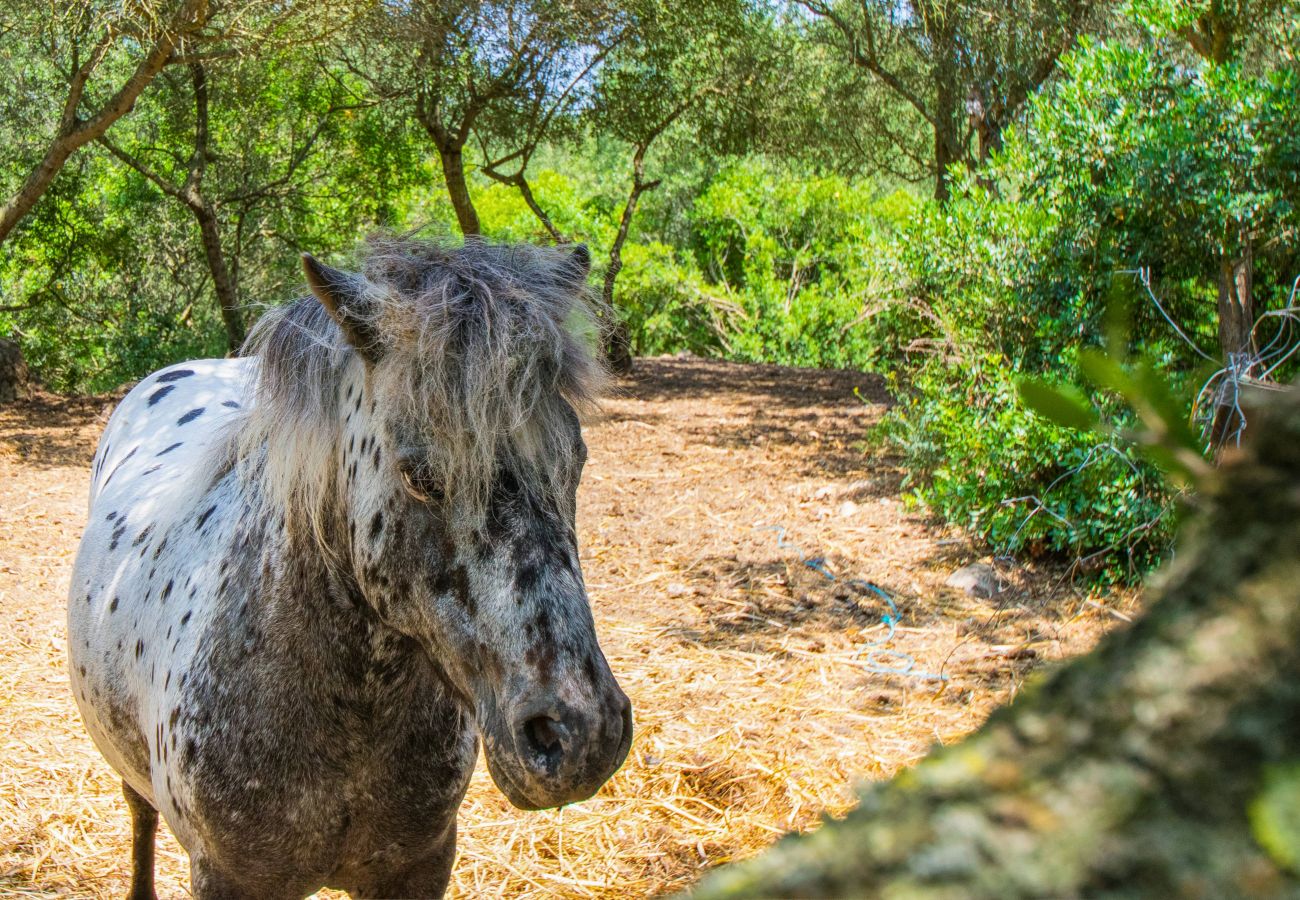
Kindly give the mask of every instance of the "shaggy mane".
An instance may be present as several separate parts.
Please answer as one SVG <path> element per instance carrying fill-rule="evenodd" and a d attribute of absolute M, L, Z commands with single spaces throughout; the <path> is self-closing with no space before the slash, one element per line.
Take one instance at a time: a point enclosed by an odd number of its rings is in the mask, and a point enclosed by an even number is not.
<path fill-rule="evenodd" d="M 564 249 L 467 241 L 462 246 L 419 240 L 374 237 L 365 245 L 354 287 L 360 300 L 353 311 L 376 341 L 367 380 L 375 414 L 395 426 L 402 459 L 416 467 L 415 478 L 469 502 L 469 509 L 483 510 L 497 463 L 505 457 L 530 470 L 532 486 L 544 493 L 560 490 L 557 473 L 574 452 L 573 421 L 561 398 L 582 413 L 593 406 L 604 384 L 604 371 L 591 352 L 597 330 L 586 295 L 586 264 Z M 340 393 L 352 367 L 366 365 L 317 298 L 309 296 L 267 311 L 250 332 L 243 354 L 260 357 L 255 403 L 240 431 L 237 460 L 260 477 L 262 496 L 288 514 L 304 513 L 320 538 L 322 510 L 336 484 L 343 416 Z"/>

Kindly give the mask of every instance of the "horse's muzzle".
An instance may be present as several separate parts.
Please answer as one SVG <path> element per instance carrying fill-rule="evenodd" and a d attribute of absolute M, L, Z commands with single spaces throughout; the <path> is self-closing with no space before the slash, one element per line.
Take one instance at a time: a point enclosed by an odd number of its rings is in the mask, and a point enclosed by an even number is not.
<path fill-rule="evenodd" d="M 488 763 L 495 781 L 515 806 L 525 809 L 544 809 L 585 800 L 594 794 L 623 763 L 630 748 L 633 727 L 630 700 L 614 685 L 602 702 L 584 711 L 556 697 L 528 697 L 515 704 L 509 719 L 512 765 L 488 752 Z"/>

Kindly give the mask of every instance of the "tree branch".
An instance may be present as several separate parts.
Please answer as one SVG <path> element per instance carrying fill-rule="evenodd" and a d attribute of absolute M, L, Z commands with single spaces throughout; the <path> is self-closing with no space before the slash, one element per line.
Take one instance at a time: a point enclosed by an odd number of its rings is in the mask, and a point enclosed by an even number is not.
<path fill-rule="evenodd" d="M 35 205 L 73 152 L 104 135 L 113 122 L 129 112 L 142 92 L 168 63 L 184 37 L 201 27 L 208 19 L 208 0 L 184 0 L 176 14 L 123 85 L 95 114 L 82 121 L 76 115 L 76 107 L 84 91 L 85 83 L 98 60 L 94 55 L 74 75 L 59 132 L 52 141 L 43 159 L 27 177 L 17 192 L 0 207 L 0 244 L 6 239 L 16 225 Z M 106 45 L 98 55 L 100 60 L 107 49 Z"/>
<path fill-rule="evenodd" d="M 121 148 L 106 135 L 99 137 L 97 142 L 106 149 L 121 162 L 137 172 L 156 186 L 166 194 L 183 203 L 187 202 L 180 187 L 165 179 L 155 170 L 140 159 Z"/>
<path fill-rule="evenodd" d="M 870 13 L 865 3 L 862 4 L 864 19 L 861 35 L 847 21 L 828 5 L 814 0 L 797 0 L 798 3 L 814 15 L 826 19 L 841 33 L 847 44 L 842 49 L 847 51 L 852 63 L 876 76 L 901 98 L 910 105 L 930 124 L 937 127 L 934 115 L 922 98 L 906 86 L 898 75 L 886 68 L 879 58 L 875 40 L 875 30 L 870 21 Z M 865 51 L 862 46 L 864 41 L 866 45 Z"/>

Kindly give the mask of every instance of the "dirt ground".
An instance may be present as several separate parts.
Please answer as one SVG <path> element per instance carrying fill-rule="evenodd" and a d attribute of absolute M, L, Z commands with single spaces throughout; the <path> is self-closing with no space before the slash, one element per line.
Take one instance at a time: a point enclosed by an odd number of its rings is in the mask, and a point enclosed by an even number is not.
<path fill-rule="evenodd" d="M 943 586 L 953 569 L 980 558 L 967 540 L 907 509 L 901 497 L 902 471 L 864 446 L 864 437 L 890 398 L 873 376 L 664 358 L 645 360 L 587 429 L 590 457 L 580 496 L 579 529 L 583 563 L 603 647 L 635 710 L 636 739 L 626 765 L 594 799 L 558 811 L 527 813 L 512 809 L 480 769 L 463 808 L 452 896 L 648 896 L 689 886 L 707 867 L 755 853 L 785 831 L 814 827 L 822 813 L 841 814 L 850 806 L 855 782 L 889 777 L 940 743 L 958 740 L 1014 694 L 1035 665 L 1085 651 L 1132 610 L 1133 596 L 1085 596 L 1051 572 L 1002 567 L 1003 592 L 982 600 Z M 44 397 L 0 411 L 0 896 L 122 896 L 129 876 L 129 826 L 117 782 L 82 729 L 64 674 L 64 609 L 69 573 L 85 515 L 89 461 L 112 401 Z M 159 896 L 187 897 L 187 856 L 165 833 L 159 853 Z M 866 580 L 894 596 L 902 618 L 889 641 L 881 595 L 849 583 Z M 824 558 L 823 572 L 800 562 L 801 555 Z"/>

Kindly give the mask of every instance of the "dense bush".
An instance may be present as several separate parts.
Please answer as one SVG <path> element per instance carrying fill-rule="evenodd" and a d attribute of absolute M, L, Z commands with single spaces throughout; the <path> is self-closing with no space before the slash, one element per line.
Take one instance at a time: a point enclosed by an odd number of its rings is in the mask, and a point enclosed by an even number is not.
<path fill-rule="evenodd" d="M 1124 443 L 1053 424 L 1026 409 L 1015 387 L 1016 372 L 1000 354 L 992 353 L 955 359 L 931 358 L 915 373 L 885 425 L 886 437 L 905 457 L 913 496 L 945 519 L 981 537 L 1000 554 L 1052 552 L 1083 564 L 1083 572 L 1127 581 L 1142 573 L 1161 557 L 1176 524 L 1172 500 L 1161 473 Z"/>
<path fill-rule="evenodd" d="M 1118 578 L 1132 577 L 1159 557 L 1174 526 L 1168 494 L 1158 471 L 1121 444 L 1051 424 L 1027 410 L 1014 385 L 1020 375 L 1045 371 L 1066 382 L 1077 376 L 1077 349 L 1097 333 L 1102 310 L 1078 303 L 1065 278 L 1046 291 L 1037 265 L 1050 256 L 1051 222 L 1038 207 L 991 193 L 973 182 L 964 185 L 950 205 L 929 208 L 911 225 L 901 254 L 916 301 L 923 305 L 931 334 L 928 350 L 900 369 L 900 403 L 885 422 L 884 436 L 904 456 L 913 497 L 941 516 L 981 536 L 999 553 L 1054 551 Z"/>
<path fill-rule="evenodd" d="M 625 249 L 614 301 L 628 324 L 635 354 L 686 352 L 745 360 L 808 366 L 886 368 L 897 355 L 901 340 L 917 328 L 901 326 L 909 312 L 895 301 L 899 229 L 921 205 L 906 191 L 883 193 L 871 182 L 788 170 L 753 156 L 735 161 L 680 188 L 694 197 L 686 210 L 678 207 L 675 196 L 652 196 Z M 533 193 L 564 237 L 589 243 L 594 249 L 593 283 L 602 280 L 607 259 L 599 251 L 612 242 L 621 210 L 621 197 L 587 173 L 590 163 L 573 157 L 557 161 L 565 172 L 543 167 L 532 178 Z M 514 188 L 479 180 L 471 186 L 485 235 L 496 240 L 546 241 L 550 239 Z M 411 219 L 446 231 L 453 220 L 450 205 L 439 190 L 417 192 L 409 207 Z"/>
<path fill-rule="evenodd" d="M 908 461 L 916 498 L 988 539 L 1001 552 L 1041 546 L 1090 560 L 1118 576 L 1140 571 L 1158 556 L 1172 530 L 1171 496 L 1154 469 L 1124 444 L 1049 424 L 1025 409 L 1013 387 L 1020 376 L 1041 374 L 1058 383 L 1088 384 L 1078 364 L 1080 350 L 1100 343 L 1108 304 L 1120 298 L 1131 311 L 1127 334 L 1132 351 L 1149 360 L 1183 393 L 1186 414 L 1203 373 L 1200 353 L 1179 336 L 1133 272 L 1144 267 L 1161 307 L 1207 355 L 1226 359 L 1217 337 L 1219 280 L 1226 267 L 1250 253 L 1255 264 L 1255 303 L 1260 311 L 1282 305 L 1296 271 L 1297 147 L 1300 119 L 1294 69 L 1248 75 L 1234 66 L 1191 65 L 1163 43 L 1138 47 L 1089 43 L 1063 63 L 1067 78 L 1034 100 L 1025 127 L 1009 135 L 1005 149 L 984 172 L 967 178 L 943 208 L 931 207 L 906 230 L 902 255 L 910 293 L 924 306 L 936 352 L 909 370 L 908 393 L 887 428 Z M 1091 386 L 1091 401 L 1124 425 L 1129 417 L 1109 392 Z"/>
<path fill-rule="evenodd" d="M 22 301 L 0 316 L 0 334 L 12 324 L 31 368 L 49 389 L 104 391 L 178 358 L 220 355 L 223 345 L 220 321 L 203 294 L 203 263 L 200 249 L 175 231 L 176 218 L 156 192 L 120 171 L 104 158 L 87 156 L 64 173 L 18 240 L 8 242 L 0 269 L 9 297 Z"/>
<path fill-rule="evenodd" d="M 875 185 L 831 175 L 794 176 L 756 160 L 745 160 L 725 169 L 697 199 L 691 214 L 696 255 L 710 280 L 728 289 L 742 313 L 733 333 L 727 336 L 727 351 L 736 358 L 810 366 L 870 368 L 893 356 L 890 324 L 900 307 L 894 303 L 896 232 L 918 203 L 903 191 L 881 197 Z"/>

